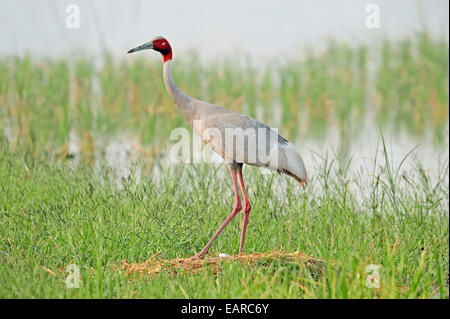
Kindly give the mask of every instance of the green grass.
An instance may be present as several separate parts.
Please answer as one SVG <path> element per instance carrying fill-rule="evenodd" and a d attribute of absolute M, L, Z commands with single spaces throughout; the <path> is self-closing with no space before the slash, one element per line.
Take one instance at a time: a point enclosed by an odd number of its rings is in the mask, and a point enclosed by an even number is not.
<path fill-rule="evenodd" d="M 449 254 L 448 167 L 444 167 L 438 180 L 431 179 L 418 163 L 412 171 L 400 173 L 401 163 L 392 163 L 386 150 L 374 159 L 373 168 L 356 174 L 347 169 L 348 164 L 326 155 L 319 159 L 309 186 L 305 192 L 287 176 L 261 175 L 255 168 L 247 168 L 244 172 L 253 206 L 245 246 L 246 252 L 267 252 L 271 250 L 300 251 L 325 261 L 323 275 L 315 276 L 306 268 L 280 264 L 246 266 L 236 263 L 227 264 L 217 276 L 210 271 L 186 275 L 161 274 L 153 277 L 129 277 L 116 269 L 120 260 L 125 259 L 129 262 L 142 262 L 159 251 L 158 259 L 190 256 L 200 250 L 228 214 L 234 203 L 226 167 L 200 164 L 180 166 L 157 181 L 146 174 L 138 185 L 131 179 L 122 180 L 122 189 L 108 181 L 108 169 L 94 171 L 88 164 L 71 171 L 63 160 L 55 161 L 50 153 L 38 152 L 20 146 L 11 151 L 11 146 L 3 139 L 0 143 L 0 298 L 43 298 L 337 298 L 431 298 L 437 296 L 448 298 Z M 238 215 L 212 246 L 211 253 L 237 253 L 242 215 Z M 61 267 L 74 263 L 80 266 L 82 281 L 79 288 L 67 289 L 64 283 L 68 273 L 57 271 Z M 371 264 L 380 265 L 380 289 L 366 287 L 366 267 Z M 272 190 L 284 194 L 278 197 Z M 217 171 L 225 173 L 223 179 Z"/>

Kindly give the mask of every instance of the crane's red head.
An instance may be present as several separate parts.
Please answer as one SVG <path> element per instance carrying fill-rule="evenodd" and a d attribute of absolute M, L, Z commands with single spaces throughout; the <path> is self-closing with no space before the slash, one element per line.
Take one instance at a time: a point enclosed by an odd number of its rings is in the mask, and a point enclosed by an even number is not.
<path fill-rule="evenodd" d="M 127 53 L 131 53 L 147 49 L 152 49 L 161 53 L 165 62 L 166 62 L 172 59 L 172 51 L 171 47 L 169 43 L 164 37 L 159 36 L 157 37 L 156 37 L 151 41 L 132 49 L 127 52 Z"/>

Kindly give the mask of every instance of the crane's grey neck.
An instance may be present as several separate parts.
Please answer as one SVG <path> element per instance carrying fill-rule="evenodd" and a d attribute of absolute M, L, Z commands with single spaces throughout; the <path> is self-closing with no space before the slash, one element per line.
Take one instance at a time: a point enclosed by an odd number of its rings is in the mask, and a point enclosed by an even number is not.
<path fill-rule="evenodd" d="M 192 107 L 191 103 L 193 100 L 193 98 L 187 95 L 178 88 L 174 81 L 172 76 L 171 71 L 172 60 L 168 60 L 168 61 L 164 63 L 164 67 L 163 71 L 164 81 L 166 88 L 174 102 L 180 109 L 185 117 L 189 122 L 192 120 Z"/>

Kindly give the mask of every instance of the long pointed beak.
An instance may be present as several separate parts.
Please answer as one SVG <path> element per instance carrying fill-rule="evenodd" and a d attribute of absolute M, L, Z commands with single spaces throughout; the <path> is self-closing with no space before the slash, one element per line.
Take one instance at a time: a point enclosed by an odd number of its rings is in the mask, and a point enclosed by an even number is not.
<path fill-rule="evenodd" d="M 132 49 L 127 52 L 128 54 L 131 53 L 143 50 L 149 49 L 153 49 L 153 44 L 152 42 L 149 42 L 145 43 L 139 46 Z"/>

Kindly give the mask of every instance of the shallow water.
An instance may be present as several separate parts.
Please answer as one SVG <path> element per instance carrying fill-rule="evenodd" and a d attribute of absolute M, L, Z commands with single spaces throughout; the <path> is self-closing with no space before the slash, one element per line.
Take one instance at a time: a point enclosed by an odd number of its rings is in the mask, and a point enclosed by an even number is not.
<path fill-rule="evenodd" d="M 340 150 L 340 141 L 331 132 L 329 137 L 320 142 L 310 140 L 296 145 L 303 157 L 310 179 L 315 180 L 310 186 L 313 192 L 322 192 L 323 186 L 320 182 L 323 172 L 325 162 L 332 166 L 332 174 L 343 175 L 338 177 L 348 181 L 348 189 L 361 204 L 369 197 L 375 174 L 386 167 L 385 156 L 381 137 L 377 129 L 365 130 L 365 131 L 351 142 L 350 150 Z M 189 173 L 182 175 L 184 187 L 190 191 L 196 191 L 193 177 L 203 174 L 195 169 L 200 164 L 173 163 L 170 158 L 170 148 L 173 142 L 168 141 L 167 148 L 162 153 L 155 157 L 150 173 L 142 167 L 140 150 L 145 149 L 145 145 L 141 145 L 137 139 L 128 138 L 124 135 L 118 135 L 114 138 L 104 139 L 96 143 L 98 147 L 95 153 L 95 169 L 100 173 L 103 167 L 107 167 L 109 180 L 120 189 L 124 179 L 132 178 L 138 185 L 145 174 L 155 183 L 159 183 L 162 179 L 182 170 Z M 447 189 L 448 187 L 449 161 L 448 144 L 448 128 L 447 126 L 446 142 L 437 147 L 430 140 L 413 138 L 405 134 L 400 136 L 387 133 L 384 134 L 389 164 L 392 170 L 400 175 L 418 183 L 420 166 L 424 169 L 431 185 L 447 177 Z M 228 171 L 221 157 L 208 148 L 207 159 L 208 165 L 206 169 L 211 170 L 218 183 L 223 183 L 225 189 L 230 182 L 228 194 L 232 197 L 232 189 Z M 282 199 L 285 195 L 286 187 L 293 186 L 300 191 L 302 189 L 288 177 L 276 176 L 272 183 L 272 195 Z M 76 167 L 80 157 L 79 139 L 72 133 L 70 148 L 74 153 L 71 162 L 72 167 Z M 269 176 L 274 173 L 266 169 L 252 168 L 250 177 L 252 181 L 258 173 Z M 344 171 L 339 171 L 340 166 L 344 167 Z"/>

